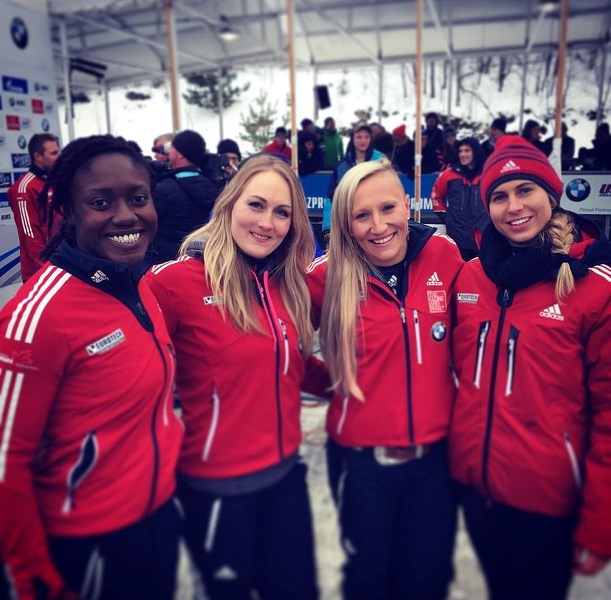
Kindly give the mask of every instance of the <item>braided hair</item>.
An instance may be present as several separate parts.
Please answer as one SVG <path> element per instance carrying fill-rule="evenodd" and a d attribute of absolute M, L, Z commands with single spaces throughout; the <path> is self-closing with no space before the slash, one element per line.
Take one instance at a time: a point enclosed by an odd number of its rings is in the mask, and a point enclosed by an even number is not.
<path fill-rule="evenodd" d="M 554 254 L 560 254 L 567 255 L 576 238 L 576 232 L 574 222 L 570 215 L 557 206 L 553 208 L 552 216 L 546 227 L 541 233 L 544 240 L 548 240 L 551 246 L 551 252 Z M 575 289 L 575 279 L 568 263 L 561 264 L 556 280 L 555 289 L 556 298 L 560 302 Z"/>
<path fill-rule="evenodd" d="M 42 259 L 48 259 L 64 239 L 74 244 L 74 228 L 65 218 L 67 209 L 71 208 L 73 201 L 71 194 L 72 184 L 78 171 L 84 167 L 88 166 L 95 157 L 106 154 L 122 154 L 130 158 L 135 165 L 139 165 L 148 172 L 152 190 L 155 182 L 154 174 L 136 143 L 123 138 L 110 135 L 94 135 L 86 137 L 77 138 L 65 147 L 51 169 L 46 183 L 39 197 L 39 208 L 44 218 L 47 222 L 49 233 L 53 232 L 54 221 L 58 216 L 62 217 L 59 228 L 51 237 L 41 253 Z M 51 203 L 47 205 L 47 198 L 50 191 L 52 195 Z"/>

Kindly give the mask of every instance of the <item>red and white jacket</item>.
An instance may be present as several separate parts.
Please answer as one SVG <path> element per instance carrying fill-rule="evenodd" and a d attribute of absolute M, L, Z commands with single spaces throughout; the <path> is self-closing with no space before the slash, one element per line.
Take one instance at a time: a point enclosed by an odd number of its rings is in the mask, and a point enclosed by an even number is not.
<path fill-rule="evenodd" d="M 452 304 L 454 281 L 463 264 L 455 243 L 446 236 L 433 235 L 433 228 L 410 223 L 408 255 L 408 291 L 403 304 L 385 285 L 373 276 L 369 277 L 367 295 L 360 303 L 356 333 L 357 343 L 357 382 L 364 394 L 365 402 L 338 393 L 333 397 L 327 416 L 327 433 L 341 446 L 406 446 L 432 443 L 447 437 L 455 390 L 451 369 L 450 344 L 453 323 Z M 315 261 L 310 268 L 308 283 L 312 296 L 315 320 L 319 321 L 324 293 L 328 260 L 326 256 Z"/>
<path fill-rule="evenodd" d="M 147 284 L 141 280 L 138 288 L 123 265 L 82 255 L 66 245 L 24 285 L 0 313 L 0 561 L 19 599 L 34 599 L 34 583 L 37 579 L 47 585 L 53 598 L 63 583 L 48 554 L 46 536 L 86 536 L 111 532 L 143 519 L 172 497 L 175 486 L 175 469 L 183 427 L 172 411 L 174 362 L 173 350 L 162 315 Z"/>
<path fill-rule="evenodd" d="M 8 201 L 14 217 L 20 246 L 20 259 L 22 279 L 25 282 L 41 267 L 44 261 L 40 258 L 40 254 L 48 240 L 47 226 L 44 222 L 39 209 L 38 198 L 44 187 L 46 174 L 43 170 L 33 166 L 10 187 L 7 192 Z"/>
<path fill-rule="evenodd" d="M 473 486 L 490 499 L 522 510 L 555 516 L 579 513 L 580 519 L 575 538 L 576 543 L 600 555 L 611 556 L 611 266 L 591 266 L 588 276 L 576 280 L 576 288 L 561 305 L 555 300 L 554 281 L 541 281 L 514 294 L 499 289 L 484 273 L 480 259 L 468 262 L 456 282 L 457 320 L 453 339 L 454 361 L 460 385 L 453 416 L 450 440 L 450 460 L 453 477 Z M 576 244 L 570 252 L 579 251 Z"/>
<path fill-rule="evenodd" d="M 186 430 L 178 467 L 179 473 L 195 478 L 218 479 L 252 474 L 277 464 L 297 452 L 301 441 L 300 410 L 301 406 L 300 389 L 306 369 L 297 332 L 283 303 L 276 279 L 265 270 L 259 277 L 253 271 L 253 283 L 258 291 L 259 301 L 252 309 L 264 329 L 264 333 L 239 331 L 228 316 L 224 318 L 206 279 L 202 260 L 186 257 L 153 266 L 146 276 L 159 302 L 176 350 L 177 366 L 177 384 Z M 320 394 L 329 384 L 328 376 L 320 360 L 313 368 L 310 389 Z"/>

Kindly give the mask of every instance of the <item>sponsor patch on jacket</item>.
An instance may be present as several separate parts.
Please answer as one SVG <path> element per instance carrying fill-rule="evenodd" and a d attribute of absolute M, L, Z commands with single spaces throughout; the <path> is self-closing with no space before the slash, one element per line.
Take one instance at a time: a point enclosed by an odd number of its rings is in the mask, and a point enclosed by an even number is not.
<path fill-rule="evenodd" d="M 479 298 L 479 294 L 471 293 L 457 293 L 457 301 L 460 303 L 477 304 Z"/>
<path fill-rule="evenodd" d="M 221 302 L 214 296 L 204 296 L 203 299 L 204 304 L 212 306 L 221 304 Z"/>
<path fill-rule="evenodd" d="M 443 322 L 436 322 L 431 329 L 431 336 L 435 342 L 440 342 L 445 339 L 447 331 L 447 325 Z"/>
<path fill-rule="evenodd" d="M 429 310 L 432 313 L 443 313 L 447 312 L 446 292 L 442 290 L 428 290 L 427 295 Z"/>
<path fill-rule="evenodd" d="M 86 349 L 89 356 L 103 354 L 127 340 L 121 329 L 118 329 L 113 332 L 88 345 Z"/>
<path fill-rule="evenodd" d="M 104 281 L 108 281 L 109 279 L 106 274 L 102 271 L 98 270 L 91 276 L 91 280 L 95 283 L 100 283 Z"/>

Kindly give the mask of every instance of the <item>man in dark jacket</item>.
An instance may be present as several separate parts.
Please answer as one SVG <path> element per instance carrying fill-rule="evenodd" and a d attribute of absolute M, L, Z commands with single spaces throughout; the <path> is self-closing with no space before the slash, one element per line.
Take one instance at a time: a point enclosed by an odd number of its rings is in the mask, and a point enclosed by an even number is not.
<path fill-rule="evenodd" d="M 169 151 L 170 170 L 162 176 L 155 188 L 153 197 L 158 216 L 158 229 L 154 244 L 156 252 L 155 262 L 160 263 L 176 258 L 182 241 L 188 234 L 208 221 L 219 190 L 210 179 L 201 173 L 206 160 L 206 145 L 202 136 L 195 131 L 185 130 L 176 135 Z"/>
<path fill-rule="evenodd" d="M 474 238 L 474 230 L 483 231 L 490 221 L 480 197 L 479 186 L 484 160 L 483 152 L 480 144 L 474 137 L 467 137 L 460 141 L 458 145 L 459 161 L 441 173 L 434 184 L 431 194 L 433 209 L 442 223 L 446 224 L 447 234 L 454 239 L 464 260 L 468 261 L 477 256 L 478 250 Z"/>

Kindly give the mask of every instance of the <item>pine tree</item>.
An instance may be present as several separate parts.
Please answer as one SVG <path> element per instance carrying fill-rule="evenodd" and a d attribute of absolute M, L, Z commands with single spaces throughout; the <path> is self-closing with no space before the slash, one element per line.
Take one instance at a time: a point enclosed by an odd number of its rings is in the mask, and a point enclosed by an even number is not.
<path fill-rule="evenodd" d="M 218 114 L 219 96 L 219 75 L 218 71 L 201 71 L 186 74 L 185 78 L 190 86 L 187 90 L 183 97 L 188 104 L 195 105 Z M 250 83 L 248 82 L 241 87 L 232 85 L 237 76 L 234 72 L 227 68 L 222 68 L 220 76 L 220 86 L 224 109 L 228 108 L 237 102 L 241 94 L 249 89 Z"/>
<path fill-rule="evenodd" d="M 272 140 L 275 128 L 281 124 L 285 126 L 288 122 L 288 115 L 284 115 L 278 124 L 276 120 L 278 114 L 277 103 L 273 105 L 269 102 L 267 93 L 262 89 L 259 94 L 248 108 L 248 115 L 240 114 L 240 126 L 244 129 L 245 133 L 240 133 L 240 138 L 245 141 L 251 143 L 256 153 L 259 152 Z"/>

